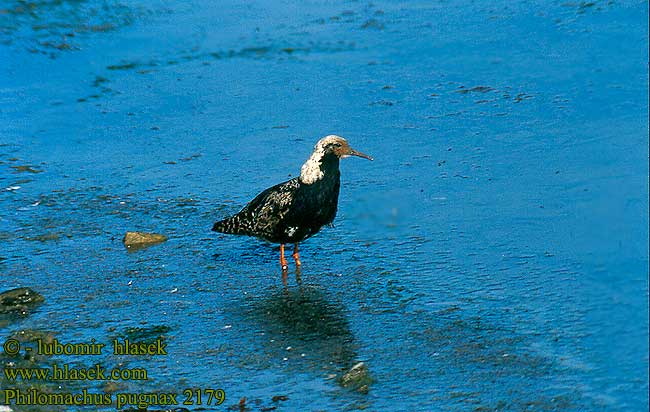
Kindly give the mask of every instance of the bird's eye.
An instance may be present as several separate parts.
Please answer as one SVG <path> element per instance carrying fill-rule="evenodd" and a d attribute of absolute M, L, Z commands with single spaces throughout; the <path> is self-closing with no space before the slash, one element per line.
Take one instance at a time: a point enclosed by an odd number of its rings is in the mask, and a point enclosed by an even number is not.
<path fill-rule="evenodd" d="M 342 147 L 342 144 L 340 143 L 335 143 L 334 146 L 336 147 L 340 147 L 338 148 Z"/>

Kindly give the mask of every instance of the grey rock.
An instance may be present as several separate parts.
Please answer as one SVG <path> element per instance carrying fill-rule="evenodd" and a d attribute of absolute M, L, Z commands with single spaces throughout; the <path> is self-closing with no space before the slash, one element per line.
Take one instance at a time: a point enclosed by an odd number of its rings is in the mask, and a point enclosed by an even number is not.
<path fill-rule="evenodd" d="M 24 313 L 33 307 L 44 301 L 44 297 L 30 288 L 25 287 L 23 288 L 17 288 L 0 293 L 0 314 L 8 314 L 15 313 L 17 314 Z"/>
<path fill-rule="evenodd" d="M 369 390 L 369 386 L 372 382 L 367 366 L 363 362 L 359 362 L 352 367 L 349 371 L 344 374 L 338 379 L 341 386 L 352 389 L 361 393 L 367 393 Z"/>

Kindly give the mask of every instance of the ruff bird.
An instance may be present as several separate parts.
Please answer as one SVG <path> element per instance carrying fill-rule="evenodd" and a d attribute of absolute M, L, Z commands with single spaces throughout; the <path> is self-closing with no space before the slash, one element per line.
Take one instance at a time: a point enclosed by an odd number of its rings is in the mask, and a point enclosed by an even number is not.
<path fill-rule="evenodd" d="M 297 268 L 301 265 L 299 254 L 298 243 L 318 233 L 322 226 L 332 223 L 336 216 L 340 184 L 339 159 L 355 155 L 372 161 L 372 157 L 352 149 L 344 138 L 334 135 L 329 135 L 318 141 L 311 156 L 301 167 L 300 176 L 266 189 L 259 194 L 238 213 L 215 223 L 212 230 L 221 233 L 252 236 L 274 243 L 280 243 L 280 262 L 283 272 L 288 268 L 284 253 L 286 244 L 294 243 L 293 257 Z"/>

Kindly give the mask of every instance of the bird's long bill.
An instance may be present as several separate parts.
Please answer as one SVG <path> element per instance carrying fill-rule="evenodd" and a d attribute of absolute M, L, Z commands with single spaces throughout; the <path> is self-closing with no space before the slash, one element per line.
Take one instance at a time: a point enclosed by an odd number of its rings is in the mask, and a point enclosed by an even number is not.
<path fill-rule="evenodd" d="M 361 157 L 373 161 L 371 160 L 375 160 L 370 156 L 352 149 L 350 149 L 350 154 L 348 155 Z"/>

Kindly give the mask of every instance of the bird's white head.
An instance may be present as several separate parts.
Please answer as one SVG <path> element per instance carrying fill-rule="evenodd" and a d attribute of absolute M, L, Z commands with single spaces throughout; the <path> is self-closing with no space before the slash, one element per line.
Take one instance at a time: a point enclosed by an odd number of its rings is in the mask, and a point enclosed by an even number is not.
<path fill-rule="evenodd" d="M 344 138 L 336 135 L 328 135 L 317 142 L 311 156 L 303 165 L 301 169 L 300 179 L 302 183 L 311 184 L 323 178 L 324 173 L 321 167 L 323 158 L 327 155 L 333 155 L 340 159 L 351 156 L 357 156 L 370 160 L 374 160 L 370 156 L 352 149 Z"/>

